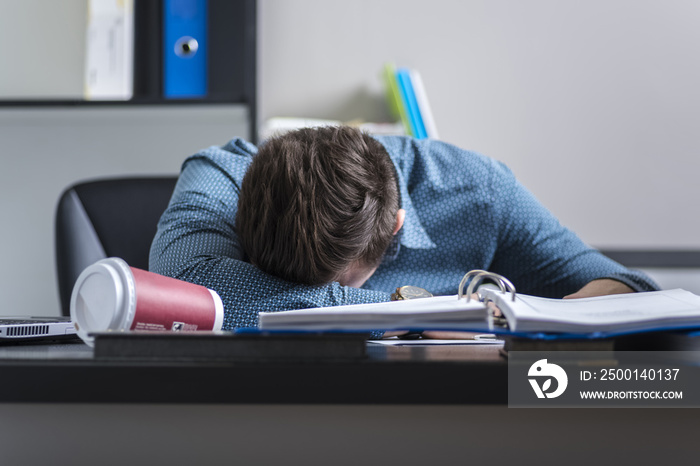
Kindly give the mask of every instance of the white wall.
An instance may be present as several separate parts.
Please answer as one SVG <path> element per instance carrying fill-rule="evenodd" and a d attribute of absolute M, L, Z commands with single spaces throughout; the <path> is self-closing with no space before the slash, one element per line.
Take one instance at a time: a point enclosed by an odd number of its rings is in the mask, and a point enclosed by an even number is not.
<path fill-rule="evenodd" d="M 379 72 L 386 60 L 421 70 L 442 139 L 504 160 L 542 201 L 588 242 L 601 247 L 700 248 L 700 216 L 695 214 L 700 188 L 695 175 L 699 171 L 700 85 L 700 3 L 694 0 L 592 0 L 588 2 L 557 0 L 259 0 L 259 120 L 274 116 L 298 116 L 347 120 L 358 118 L 377 121 L 388 119 Z M 167 126 L 159 113 L 80 111 L 73 109 L 9 109 L 0 110 L 0 211 L 3 217 L 0 233 L 0 308 L 4 314 L 58 313 L 53 260 L 53 208 L 62 188 L 81 178 L 132 173 L 174 173 L 189 152 L 247 132 L 241 111 L 197 113 L 197 126 L 187 114 L 172 115 L 178 122 Z M 29 0 L 0 0 L 0 99 L 80 96 L 84 41 L 85 1 Z"/>
<path fill-rule="evenodd" d="M 700 159 L 697 155 L 700 139 L 700 2 L 692 0 L 525 0 L 359 0 L 349 1 L 307 0 L 260 0 L 260 117 L 299 116 L 348 120 L 356 118 L 375 120 L 387 118 L 380 75 L 385 60 L 418 69 L 423 77 L 442 139 L 505 161 L 521 179 L 560 219 L 590 243 L 600 247 L 637 248 L 700 248 L 700 218 L 698 212 Z"/>
<path fill-rule="evenodd" d="M 0 99 L 54 98 L 79 99 L 83 94 L 83 77 L 87 13 L 87 0 L 0 0 Z"/>

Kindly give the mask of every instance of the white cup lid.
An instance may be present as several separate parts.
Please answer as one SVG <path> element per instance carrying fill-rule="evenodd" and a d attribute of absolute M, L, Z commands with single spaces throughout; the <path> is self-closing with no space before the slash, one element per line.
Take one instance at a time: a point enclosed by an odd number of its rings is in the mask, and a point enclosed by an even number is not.
<path fill-rule="evenodd" d="M 94 343 L 94 339 L 88 333 L 121 329 L 127 321 L 129 310 L 135 306 L 135 298 L 133 277 L 128 266 L 121 258 L 107 258 L 99 261 L 83 270 L 79 276 L 74 286 L 71 297 L 70 310 L 71 318 L 76 325 L 77 335 L 91 347 Z"/>

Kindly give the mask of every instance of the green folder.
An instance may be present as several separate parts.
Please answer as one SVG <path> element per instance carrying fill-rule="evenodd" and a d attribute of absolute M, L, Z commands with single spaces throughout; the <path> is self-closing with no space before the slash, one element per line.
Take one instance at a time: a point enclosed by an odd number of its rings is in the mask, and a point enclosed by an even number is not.
<path fill-rule="evenodd" d="M 404 128 L 405 134 L 415 136 L 412 131 L 407 109 L 401 96 L 396 76 L 396 66 L 392 63 L 388 63 L 384 65 L 383 77 L 385 81 L 386 89 L 387 102 L 391 113 L 394 118 L 400 120 Z"/>

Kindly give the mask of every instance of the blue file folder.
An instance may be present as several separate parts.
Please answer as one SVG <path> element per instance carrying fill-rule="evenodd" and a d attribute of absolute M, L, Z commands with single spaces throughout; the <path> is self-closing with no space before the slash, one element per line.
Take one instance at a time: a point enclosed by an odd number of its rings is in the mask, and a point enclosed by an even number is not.
<path fill-rule="evenodd" d="M 427 134 L 420 112 L 416 98 L 411 81 L 409 70 L 404 68 L 399 68 L 397 71 L 397 80 L 404 100 L 407 108 L 413 134 L 418 139 L 423 139 L 427 138 Z"/>
<path fill-rule="evenodd" d="M 208 89 L 207 36 L 207 0 L 163 0 L 163 93 L 165 98 L 172 99 L 202 98 L 207 96 Z"/>

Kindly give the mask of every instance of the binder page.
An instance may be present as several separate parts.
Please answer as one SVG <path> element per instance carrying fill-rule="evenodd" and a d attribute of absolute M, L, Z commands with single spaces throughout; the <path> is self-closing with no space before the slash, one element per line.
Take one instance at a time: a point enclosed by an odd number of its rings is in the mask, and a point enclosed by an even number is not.
<path fill-rule="evenodd" d="M 566 300 L 543 298 L 525 295 L 517 295 L 515 302 L 510 300 L 510 294 L 504 296 L 501 292 L 485 291 L 496 303 L 504 313 L 512 331 L 519 332 L 562 332 L 581 333 L 604 332 L 627 332 L 660 328 L 680 328 L 695 325 L 700 326 L 700 297 L 684 290 L 677 289 L 657 292 L 645 292 Z"/>
<path fill-rule="evenodd" d="M 354 330 L 367 329 L 378 330 L 414 328 L 444 328 L 473 327 L 473 323 L 478 323 L 477 329 L 486 327 L 487 309 L 484 303 L 473 300 L 467 303 L 465 299 L 459 300 L 456 295 L 418 299 L 316 308 L 277 312 L 260 312 L 259 317 L 259 328 L 264 329 L 296 329 L 305 330 L 329 329 Z"/>

